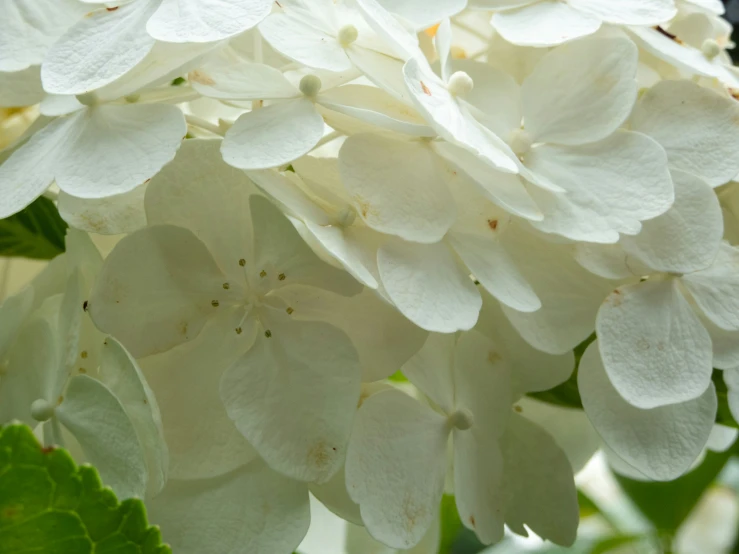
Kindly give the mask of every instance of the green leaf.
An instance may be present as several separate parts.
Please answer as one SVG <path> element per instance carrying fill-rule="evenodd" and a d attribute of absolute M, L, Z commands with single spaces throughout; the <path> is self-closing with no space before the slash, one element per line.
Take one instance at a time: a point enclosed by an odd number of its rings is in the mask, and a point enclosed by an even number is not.
<path fill-rule="evenodd" d="M 623 489 L 640 510 L 654 525 L 658 531 L 666 536 L 672 536 L 692 510 L 704 492 L 716 478 L 732 455 L 733 448 L 727 451 L 719 453 L 708 451 L 703 462 L 695 469 L 673 481 L 667 482 L 646 482 L 633 480 L 615 473 L 616 478 Z"/>
<path fill-rule="evenodd" d="M 65 234 L 68 226 L 60 216 L 56 207 L 52 201 L 44 197 L 39 197 L 30 205 L 20 212 L 0 221 L 0 256 L 10 256 L 38 259 L 50 259 L 65 251 Z"/>
<path fill-rule="evenodd" d="M 66 450 L 42 448 L 28 426 L 17 424 L 0 427 L 0 554 L 171 554 L 171 548 L 162 544 L 159 529 L 148 525 L 145 508 L 140 499 L 130 499 L 120 502 L 109 488 L 103 488 L 97 471 L 89 466 L 77 466 Z"/>

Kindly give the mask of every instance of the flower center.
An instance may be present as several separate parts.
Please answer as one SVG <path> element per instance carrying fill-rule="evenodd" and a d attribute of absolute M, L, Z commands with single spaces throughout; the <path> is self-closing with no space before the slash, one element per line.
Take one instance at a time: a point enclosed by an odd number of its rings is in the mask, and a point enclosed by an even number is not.
<path fill-rule="evenodd" d="M 344 47 L 348 47 L 357 40 L 358 36 L 358 30 L 354 25 L 348 24 L 343 27 L 339 30 L 337 38 L 339 43 Z"/>
<path fill-rule="evenodd" d="M 459 96 L 464 96 L 470 93 L 474 87 L 474 81 L 465 71 L 457 71 L 451 75 L 448 81 L 447 88 L 452 95 Z"/>
<path fill-rule="evenodd" d="M 712 39 L 706 39 L 703 43 L 701 47 L 701 51 L 707 59 L 711 60 L 717 57 L 721 52 L 721 47 L 718 42 Z"/>
<path fill-rule="evenodd" d="M 454 428 L 463 431 L 470 429 L 474 424 L 474 418 L 472 413 L 467 408 L 461 408 L 450 415 L 448 420 L 450 425 Z"/>
<path fill-rule="evenodd" d="M 520 157 L 529 152 L 533 143 L 531 136 L 523 129 L 514 129 L 511 133 L 508 139 L 508 144 L 516 155 Z"/>
<path fill-rule="evenodd" d="M 36 399 L 31 405 L 31 415 L 33 419 L 39 422 L 43 422 L 47 421 L 53 417 L 55 409 L 47 400 L 43 399 Z"/>
<path fill-rule="evenodd" d="M 356 219 L 357 214 L 355 209 L 351 206 L 347 205 L 339 211 L 336 217 L 337 222 L 339 226 L 344 227 L 348 227 L 352 225 Z"/>
<path fill-rule="evenodd" d="M 319 92 L 322 86 L 322 83 L 319 77 L 312 75 L 307 75 L 302 78 L 299 84 L 299 89 L 306 97 L 310 98 L 314 98 Z"/>

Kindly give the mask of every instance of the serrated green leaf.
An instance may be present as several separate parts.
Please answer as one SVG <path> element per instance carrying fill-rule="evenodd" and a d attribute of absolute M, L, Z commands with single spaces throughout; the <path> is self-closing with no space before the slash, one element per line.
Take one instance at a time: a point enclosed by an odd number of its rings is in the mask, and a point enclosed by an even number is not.
<path fill-rule="evenodd" d="M 65 234 L 68 226 L 60 216 L 56 207 L 52 201 L 43 197 L 39 197 L 30 205 L 20 212 L 0 221 L 0 256 L 13 257 L 21 257 L 37 259 L 51 259 L 65 251 Z"/>
<path fill-rule="evenodd" d="M 17 424 L 0 427 L 0 554 L 171 554 L 171 549 L 162 543 L 159 529 L 148 525 L 145 508 L 141 500 L 131 498 L 120 503 L 112 491 L 102 485 L 97 471 L 89 466 L 77 466 L 65 449 L 43 449 L 28 426 Z"/>

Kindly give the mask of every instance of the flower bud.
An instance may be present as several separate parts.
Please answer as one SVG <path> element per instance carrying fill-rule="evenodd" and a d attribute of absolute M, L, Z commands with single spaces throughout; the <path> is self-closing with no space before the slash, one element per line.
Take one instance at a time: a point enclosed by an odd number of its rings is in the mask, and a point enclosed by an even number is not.
<path fill-rule="evenodd" d="M 304 76 L 301 80 L 299 84 L 299 88 L 302 93 L 307 97 L 312 98 L 316 96 L 322 87 L 321 79 L 314 75 L 310 74 Z"/>
<path fill-rule="evenodd" d="M 43 399 L 37 399 L 32 403 L 31 408 L 31 415 L 33 419 L 39 422 L 44 422 L 49 420 L 54 414 L 54 408 L 47 400 Z"/>
<path fill-rule="evenodd" d="M 347 47 L 357 40 L 358 36 L 358 30 L 354 25 L 348 24 L 340 29 L 338 33 L 338 41 L 343 47 Z"/>
<path fill-rule="evenodd" d="M 471 92 L 474 86 L 474 83 L 471 77 L 464 71 L 457 71 L 450 76 L 448 83 L 448 89 L 450 93 L 456 96 L 463 96 Z"/>

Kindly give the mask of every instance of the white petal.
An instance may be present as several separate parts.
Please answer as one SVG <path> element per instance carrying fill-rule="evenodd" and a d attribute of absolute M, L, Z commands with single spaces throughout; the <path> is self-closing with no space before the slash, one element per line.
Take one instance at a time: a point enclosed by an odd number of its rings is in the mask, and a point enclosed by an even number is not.
<path fill-rule="evenodd" d="M 479 110 L 485 117 L 481 121 L 497 135 L 503 139 L 507 139 L 512 130 L 520 128 L 522 121 L 521 88 L 511 75 L 501 70 L 493 68 L 489 64 L 475 61 L 462 59 L 453 61 L 452 69 L 456 71 L 464 71 L 472 78 L 474 85 L 473 90 L 464 96 L 464 100 Z"/>
<path fill-rule="evenodd" d="M 531 134 L 533 142 L 547 142 L 574 145 L 597 141 L 607 137 L 623 123 L 629 115 L 636 99 L 637 91 L 636 75 L 638 51 L 633 43 L 625 37 L 585 39 L 558 47 L 540 60 L 536 67 L 522 85 L 521 92 L 526 131 Z"/>
<path fill-rule="evenodd" d="M 539 46 L 552 46 L 594 33 L 600 28 L 601 20 L 595 16 L 589 15 L 575 9 L 568 3 L 564 3 L 557 0 L 546 0 L 508 11 L 501 11 L 494 14 L 491 22 L 494 28 L 508 41 L 518 45 Z"/>
<path fill-rule="evenodd" d="M 522 416 L 513 413 L 506 433 L 501 442 L 505 472 L 503 480 L 502 497 L 508 500 L 505 505 L 505 522 L 512 531 L 524 536 L 529 536 L 524 524 L 540 537 L 563 546 L 571 546 L 576 539 L 579 520 L 579 510 L 573 472 L 568 458 L 548 433 Z"/>
<path fill-rule="evenodd" d="M 83 18 L 66 32 L 49 50 L 42 65 L 41 76 L 45 91 L 54 94 L 82 94 L 102 87 L 120 77 L 137 65 L 151 50 L 156 41 L 146 33 L 145 24 L 159 4 L 158 0 L 141 0 L 118 6 L 112 9 L 100 8 Z"/>
<path fill-rule="evenodd" d="M 671 167 L 697 175 L 714 187 L 726 183 L 739 173 L 739 151 L 731 145 L 739 143 L 739 107 L 735 101 L 690 81 L 676 81 L 662 81 L 646 92 L 640 99 L 630 120 L 631 129 L 648 135 L 658 141 L 666 151 Z"/>
<path fill-rule="evenodd" d="M 604 243 L 617 243 L 620 233 L 635 235 L 641 230 L 641 221 L 653 218 L 667 211 L 674 201 L 674 193 L 665 153 L 655 141 L 644 135 L 626 131 L 618 131 L 609 137 L 596 143 L 579 146 L 556 146 L 544 145 L 533 149 L 526 157 L 526 164 L 533 173 L 540 175 L 565 189 L 567 194 L 558 194 L 532 187 L 530 193 L 545 214 L 542 222 L 532 222 L 533 226 L 545 232 L 556 233 L 573 240 Z"/>
<path fill-rule="evenodd" d="M 730 67 L 725 66 L 719 57 L 714 60 L 708 60 L 700 50 L 675 41 L 657 30 L 649 27 L 634 26 L 627 29 L 637 38 L 637 44 L 643 48 L 649 53 L 693 75 L 695 74 L 719 79 L 722 83 L 729 87 L 739 87 L 739 77 L 733 73 Z"/>
<path fill-rule="evenodd" d="M 459 263 L 444 242 L 431 245 L 413 244 L 398 240 L 385 244 L 378 252 L 378 266 L 382 282 L 390 298 L 402 313 L 421 328 L 431 331 L 442 332 L 452 332 L 469 329 L 475 324 L 481 305 L 480 295 L 465 269 Z"/>
<path fill-rule="evenodd" d="M 230 278 L 242 280 L 244 273 L 238 262 L 241 258 L 251 258 L 252 230 L 245 215 L 249 213 L 249 197 L 257 193 L 257 189 L 244 172 L 234 168 L 224 162 L 220 153 L 221 140 L 189 139 L 184 141 L 173 161 L 156 174 L 147 187 L 145 202 L 147 220 L 150 225 L 169 224 L 191 230 L 207 246 L 217 263 Z M 207 181 L 207 188 L 201 185 Z"/>
<path fill-rule="evenodd" d="M 419 30 L 424 29 L 438 23 L 445 18 L 460 13 L 466 6 L 468 0 L 406 0 L 399 2 L 396 0 L 378 0 L 379 3 L 389 10 L 410 22 Z"/>
<path fill-rule="evenodd" d="M 739 367 L 739 331 L 727 331 L 718 327 L 709 320 L 703 315 L 701 318 L 704 325 L 711 336 L 713 351 L 713 364 L 714 368 L 728 370 Z"/>
<path fill-rule="evenodd" d="M 517 166 L 506 146 L 500 139 L 476 122 L 462 110 L 456 99 L 448 90 L 446 84 L 439 79 L 425 61 L 410 59 L 403 67 L 404 80 L 416 107 L 426 118 L 431 126 L 445 139 L 463 146 L 478 156 L 483 158 L 494 167 L 510 173 L 518 173 Z"/>
<path fill-rule="evenodd" d="M 38 399 L 43 399 L 53 403 L 53 376 L 57 373 L 59 364 L 58 347 L 53 327 L 45 317 L 33 317 L 30 321 L 20 329 L 11 348 L 2 354 L 7 361 L 7 369 L 0 381 L 0 422 L 5 424 L 17 419 L 33 427 L 38 423 L 31 416 L 31 404 Z M 58 311 L 58 297 L 53 306 Z"/>
<path fill-rule="evenodd" d="M 38 131 L 24 144 L 14 151 L 0 166 L 0 218 L 4 218 L 18 212 L 33 202 L 53 182 L 58 161 L 68 152 L 65 140 L 75 127 L 76 116 L 54 120 Z"/>
<path fill-rule="evenodd" d="M 322 261 L 303 240 L 287 218 L 265 198 L 260 196 L 253 196 L 250 201 L 251 213 L 254 229 L 254 273 L 265 269 L 272 280 L 272 289 L 298 284 L 311 286 L 348 296 L 361 292 L 362 286 L 346 272 Z M 278 274 L 278 279 L 274 279 L 274 274 Z"/>
<path fill-rule="evenodd" d="M 216 477 L 233 471 L 257 457 L 256 453 L 230 419 L 221 400 L 219 386 L 221 375 L 236 359 L 244 349 L 244 337 L 236 334 L 229 325 L 208 324 L 198 337 L 167 352 L 144 358 L 140 363 L 160 405 L 165 436 L 170 456 L 169 478 L 176 480 L 195 480 Z"/>
<path fill-rule="evenodd" d="M 242 100 L 256 100 L 288 98 L 300 97 L 300 92 L 279 70 L 267 65 L 243 61 L 236 62 L 229 56 L 224 56 L 208 63 L 189 73 L 188 77 L 194 89 L 204 95 L 212 98 Z"/>
<path fill-rule="evenodd" d="M 368 226 L 378 231 L 398 236 L 406 240 L 424 243 L 438 242 L 452 226 L 456 215 L 454 201 L 444 178 L 444 170 L 436 164 L 432 149 L 417 143 L 385 139 L 377 135 L 363 134 L 348 138 L 344 143 L 339 154 L 339 164 L 342 180 L 359 214 Z"/>
<path fill-rule="evenodd" d="M 247 552 L 255 554 L 273 554 L 277 552 L 290 552 L 296 548 L 307 532 L 310 523 L 309 496 L 305 485 L 282 476 L 271 470 L 262 461 L 255 461 L 231 473 L 217 478 L 201 480 L 171 480 L 160 496 L 146 502 L 151 522 L 160 526 L 167 541 L 180 554 L 201 554 L 205 552 Z"/>
<path fill-rule="evenodd" d="M 311 20 L 306 21 L 295 15 L 287 13 L 273 13 L 259 25 L 259 31 L 264 38 L 275 50 L 289 58 L 307 66 L 337 72 L 350 70 L 352 66 L 343 48 L 336 37 L 318 26 Z"/>
<path fill-rule="evenodd" d="M 390 45 L 395 54 L 404 60 L 414 57 L 423 56 L 418 44 L 417 36 L 407 29 L 377 0 L 356 0 L 356 4 L 368 25 L 386 44 Z"/>
<path fill-rule="evenodd" d="M 169 463 L 167 446 L 164 435 L 160 411 L 155 397 L 137 363 L 123 347 L 123 346 L 112 337 L 107 337 L 104 344 L 100 372 L 100 379 L 122 404 L 135 429 L 143 450 L 148 470 L 148 494 L 155 494 L 161 491 L 167 479 Z"/>
<path fill-rule="evenodd" d="M 628 25 L 656 25 L 668 21 L 676 15 L 677 11 L 672 0 L 621 0 L 616 4 L 606 0 L 568 0 L 574 8 L 595 16 L 608 23 Z"/>
<path fill-rule="evenodd" d="M 228 369 L 221 380 L 221 395 L 229 415 L 243 434 L 272 468 L 288 476 L 305 481 L 325 482 L 340 468 L 344 457 L 360 389 L 360 368 L 357 353 L 348 337 L 338 329 L 325 323 L 291 321 L 285 317 L 269 329 L 270 337 L 260 331 L 253 347 Z"/>
<path fill-rule="evenodd" d="M 147 484 L 147 468 L 144 452 L 133 424 L 121 403 L 105 385 L 85 375 L 78 375 L 71 379 L 67 388 L 63 402 L 56 410 L 56 417 L 74 436 L 80 444 L 87 458 L 99 471 L 104 482 L 114 490 L 119 497 L 126 498 L 134 496 L 143 497 Z"/>
<path fill-rule="evenodd" d="M 682 281 L 704 313 L 713 323 L 725 330 L 739 330 L 739 250 L 726 244 L 722 244 L 716 259 L 710 267 L 704 270 L 685 275 Z"/>
<path fill-rule="evenodd" d="M 375 291 L 366 289 L 361 293 L 351 297 L 346 297 L 312 287 L 294 286 L 279 290 L 277 293 L 293 311 L 292 318 L 304 321 L 322 321 L 332 324 L 347 334 L 356 348 L 362 369 L 362 382 L 371 382 L 384 379 L 393 374 L 419 350 L 427 337 L 427 333 L 413 324 L 399 313 L 394 307 L 381 299 Z"/>
<path fill-rule="evenodd" d="M 170 225 L 159 225 L 140 230 L 122 239 L 107 258 L 89 301 L 89 312 L 96 324 L 101 330 L 118 338 L 134 356 L 139 357 L 166 350 L 195 337 L 216 310 L 211 304 L 215 294 L 223 292 L 222 285 L 226 280 L 203 243 L 188 230 Z"/>
<path fill-rule="evenodd" d="M 468 150 L 448 142 L 444 141 L 433 144 L 434 150 L 459 171 L 463 172 L 478 185 L 482 193 L 491 201 L 510 213 L 531 220 L 541 220 L 543 216 L 539 208 L 532 199 L 521 180 L 517 175 L 494 170 L 479 157 Z"/>
<path fill-rule="evenodd" d="M 0 304 L 0 356 L 5 356 L 8 350 L 12 345 L 22 326 L 30 314 L 34 303 L 34 290 L 33 286 L 26 286 L 18 292 L 7 297 Z"/>
<path fill-rule="evenodd" d="M 243 114 L 225 135 L 222 152 L 225 161 L 231 165 L 243 169 L 261 169 L 279 166 L 290 162 L 311 151 L 324 134 L 324 121 L 310 100 L 302 98 L 272 105 Z"/>
<path fill-rule="evenodd" d="M 356 84 L 350 84 L 329 90 L 319 96 L 317 102 L 323 107 L 369 124 L 358 128 L 375 132 L 377 127 L 414 136 L 427 136 L 432 137 L 436 134 L 412 107 L 379 87 Z M 332 114 L 328 113 L 327 118 L 330 126 Z"/>
<path fill-rule="evenodd" d="M 347 488 L 344 466 L 327 482 L 322 484 L 310 483 L 309 488 L 312 494 L 327 508 L 333 513 L 345 520 L 356 525 L 363 525 L 359 507 L 349 496 Z"/>
<path fill-rule="evenodd" d="M 522 313 L 503 306 L 503 311 L 517 330 L 532 346 L 550 354 L 563 354 L 570 351 L 592 333 L 597 311 L 603 299 L 614 286 L 611 282 L 596 276 L 583 269 L 573 258 L 570 246 L 546 242 L 517 225 L 506 234 L 509 238 L 508 251 L 542 303 L 542 308 L 534 312 Z"/>
<path fill-rule="evenodd" d="M 104 102 L 116 100 L 129 95 L 135 95 L 140 90 L 164 85 L 168 87 L 173 80 L 186 74 L 200 65 L 206 57 L 219 47 L 221 43 L 196 43 L 180 44 L 157 42 L 142 60 L 129 71 L 109 84 L 95 91 L 94 95 Z M 166 88 L 161 91 L 166 97 Z M 194 94 L 186 99 L 193 99 Z M 183 101 L 187 98 L 179 97 Z"/>
<path fill-rule="evenodd" d="M 541 306 L 541 302 L 529 284 L 520 272 L 500 242 L 473 235 L 465 235 L 453 233 L 450 239 L 450 243 L 473 274 L 486 290 L 492 294 L 499 300 L 511 308 L 523 312 L 532 312 L 538 310 Z"/>
<path fill-rule="evenodd" d="M 335 259 L 339 261 L 350 274 L 367 287 L 374 289 L 378 288 L 378 274 L 376 258 L 377 248 L 371 245 L 382 240 L 380 234 L 366 227 L 353 226 L 345 229 L 338 226 L 327 226 L 305 221 L 307 229 Z"/>
<path fill-rule="evenodd" d="M 675 279 L 663 281 L 650 281 L 616 288 L 599 309 L 596 325 L 604 366 L 614 386 L 625 400 L 637 407 L 647 409 L 690 400 L 702 395 L 710 383 L 712 368 L 712 353 L 710 336 L 679 290 Z"/>
<path fill-rule="evenodd" d="M 635 236 L 623 236 L 620 241 L 626 253 L 634 256 L 655 270 L 676 273 L 687 273 L 706 268 L 716 259 L 723 234 L 723 220 L 720 214 L 721 208 L 716 195 L 708 184 L 701 179 L 681 171 L 673 170 L 671 174 L 675 190 L 675 202 L 667 212 L 653 219 L 643 222 L 641 232 Z"/>
<path fill-rule="evenodd" d="M 585 410 L 596 429 L 607 444 L 625 461 L 646 476 L 655 480 L 672 480 L 686 472 L 701 453 L 713 428 L 717 405 L 716 393 L 713 384 L 699 397 L 691 401 L 645 410 L 632 406 L 621 397 L 609 380 L 601 361 L 597 341 L 589 346 L 581 360 L 578 382 Z"/>
<path fill-rule="evenodd" d="M 456 504 L 460 519 L 465 526 L 475 532 L 479 540 L 484 544 L 491 544 L 500 540 L 504 532 L 504 515 L 502 511 L 500 490 L 502 485 L 504 465 L 497 434 L 488 428 L 473 434 L 474 428 L 467 431 L 455 431 L 454 436 L 454 485 Z"/>
<path fill-rule="evenodd" d="M 345 52 L 355 69 L 360 71 L 364 76 L 377 86 L 388 92 L 398 99 L 407 103 L 411 102 L 410 96 L 406 88 L 402 70 L 404 65 L 402 60 L 370 48 L 365 48 L 355 43 L 347 48 Z"/>
<path fill-rule="evenodd" d="M 348 491 L 353 500 L 359 504 L 363 521 L 367 529 L 374 538 L 394 548 L 409 548 L 418 543 L 438 516 L 438 506 L 442 496 L 446 469 L 446 455 L 449 429 L 445 418 L 402 392 L 391 390 L 378 393 L 365 400 L 357 414 L 346 461 L 346 475 Z"/>
<path fill-rule="evenodd" d="M 14 0 L 4 3 L 3 16 L 0 20 L 0 72 L 17 72 L 41 63 L 49 47 L 73 24 L 82 17 L 90 8 L 72 0 Z"/>
<path fill-rule="evenodd" d="M 523 394 L 548 390 L 566 381 L 570 376 L 575 366 L 574 354 L 570 352 L 555 356 L 536 349 L 526 342 L 505 316 L 500 304 L 488 294 L 483 293 L 483 306 L 476 329 L 485 336 L 491 338 L 496 344 L 501 356 L 511 366 L 512 398 L 514 399 Z"/>
<path fill-rule="evenodd" d="M 451 413 L 454 409 L 455 396 L 454 391 L 454 352 L 456 345 L 456 338 L 454 334 L 430 333 L 422 348 L 402 367 L 403 374 L 424 394 L 446 412 Z"/>
<path fill-rule="evenodd" d="M 162 167 L 173 159 L 187 131 L 182 113 L 176 106 L 152 105 L 105 105 L 81 111 L 71 116 L 75 121 L 74 126 L 68 133 L 75 133 L 74 138 L 68 136 L 67 154 L 55 163 L 55 175 L 58 186 L 67 193 L 82 198 L 99 198 L 124 193 L 132 190 L 154 176 Z"/>
<path fill-rule="evenodd" d="M 91 233 L 106 235 L 112 235 L 130 233 L 146 226 L 147 222 L 144 207 L 144 196 L 146 192 L 146 185 L 142 185 L 128 192 L 118 195 L 101 198 L 86 199 L 75 197 L 61 191 L 58 200 L 58 208 L 61 216 L 67 223 L 76 228 Z"/>
<path fill-rule="evenodd" d="M 586 414 L 582 409 L 565 407 L 523 396 L 517 403 L 524 417 L 537 425 L 547 432 L 563 450 L 568 458 L 575 474 L 582 470 L 593 456 L 603 445 L 602 440 L 590 422 Z"/>
<path fill-rule="evenodd" d="M 606 279 L 620 280 L 643 276 L 652 272 L 652 268 L 626 253 L 621 242 L 613 244 L 579 243 L 575 247 L 574 257 L 581 266 L 590 272 Z M 626 237 L 621 237 L 622 242 Z"/>
<path fill-rule="evenodd" d="M 163 0 L 154 14 L 148 21 L 146 28 L 150 35 L 156 39 L 167 42 L 210 42 L 228 38 L 252 28 L 269 14 L 272 2 L 268 0 Z"/>
<path fill-rule="evenodd" d="M 30 106 L 41 102 L 46 95 L 41 85 L 40 76 L 40 68 L 37 66 L 33 66 L 21 71 L 7 73 L 0 71 L 0 107 L 11 107 Z"/>

